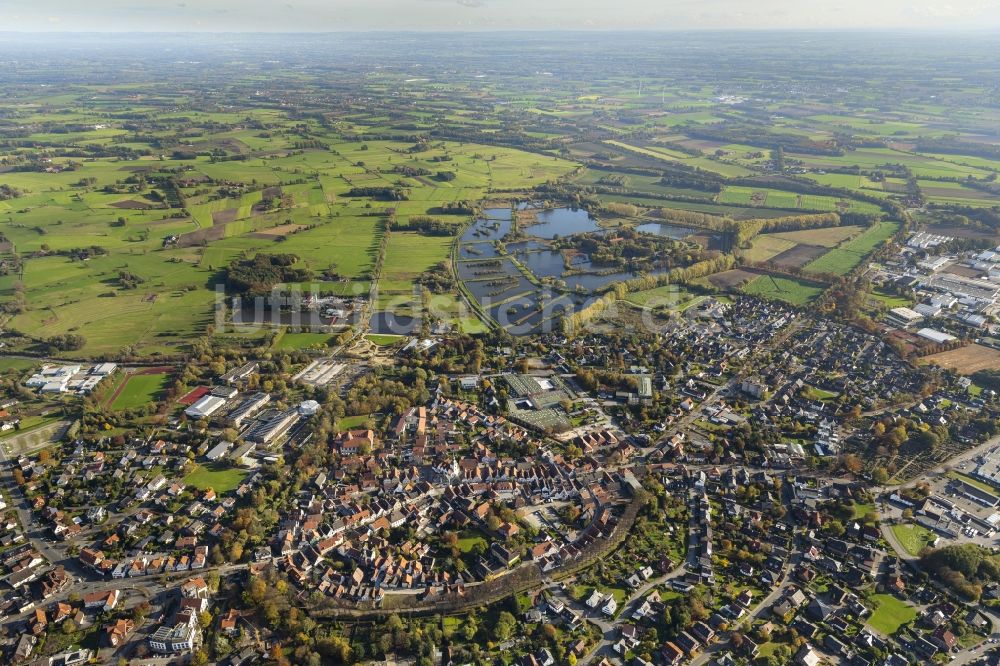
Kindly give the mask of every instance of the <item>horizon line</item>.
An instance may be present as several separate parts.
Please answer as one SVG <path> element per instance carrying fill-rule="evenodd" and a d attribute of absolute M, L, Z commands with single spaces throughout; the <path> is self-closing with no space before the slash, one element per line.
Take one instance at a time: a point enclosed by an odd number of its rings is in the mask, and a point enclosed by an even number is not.
<path fill-rule="evenodd" d="M 951 34 L 960 33 L 978 33 L 991 34 L 1000 28 L 996 26 L 944 27 L 887 26 L 881 27 L 731 27 L 692 26 L 681 28 L 646 28 L 642 27 L 620 28 L 581 27 L 577 28 L 494 28 L 490 27 L 434 28 L 357 28 L 337 30 L 311 30 L 289 31 L 255 30 L 155 30 L 133 29 L 89 30 L 61 29 L 45 30 L 32 30 L 0 29 L 0 35 L 50 36 L 59 35 L 264 35 L 279 36 L 369 34 L 460 34 L 464 33 L 589 34 L 597 33 L 612 34 L 627 34 L 640 33 L 653 34 L 718 33 L 848 33 L 862 34 L 893 33 Z"/>

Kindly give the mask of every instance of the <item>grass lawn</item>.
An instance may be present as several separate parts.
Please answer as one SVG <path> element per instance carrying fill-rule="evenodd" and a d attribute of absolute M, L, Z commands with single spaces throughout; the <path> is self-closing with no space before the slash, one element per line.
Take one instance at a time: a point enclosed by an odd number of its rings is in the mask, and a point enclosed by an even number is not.
<path fill-rule="evenodd" d="M 477 543 L 482 543 L 485 545 L 487 542 L 485 536 L 477 530 L 470 530 L 462 533 L 458 541 L 458 548 L 463 553 L 469 553 L 475 545 Z"/>
<path fill-rule="evenodd" d="M 364 337 L 377 346 L 390 346 L 395 344 L 401 340 L 404 336 L 380 334 L 371 334 Z"/>
<path fill-rule="evenodd" d="M 913 301 L 909 299 L 893 294 L 878 289 L 874 289 L 871 293 L 871 298 L 882 302 L 886 308 L 890 309 L 900 307 L 909 307 L 913 305 Z"/>
<path fill-rule="evenodd" d="M 892 635 L 903 625 L 915 619 L 917 615 L 917 609 L 889 594 L 876 594 L 870 599 L 877 605 L 867 624 L 884 635 Z"/>
<path fill-rule="evenodd" d="M 854 513 L 853 516 L 855 519 L 859 519 L 871 512 L 875 511 L 875 506 L 871 503 L 854 503 L 853 508 Z"/>
<path fill-rule="evenodd" d="M 766 658 L 772 656 L 776 651 L 780 647 L 788 644 L 771 641 L 759 645 L 758 656 Z"/>
<path fill-rule="evenodd" d="M 836 399 L 839 395 L 839 394 L 815 387 L 809 386 L 805 392 L 806 397 L 812 400 L 821 401 L 828 401 Z"/>
<path fill-rule="evenodd" d="M 247 474 L 246 470 L 220 465 L 211 465 L 203 466 L 199 465 L 183 479 L 185 483 L 201 490 L 211 488 L 218 494 L 223 494 L 237 488 Z"/>
<path fill-rule="evenodd" d="M 629 596 L 628 591 L 623 588 L 615 587 L 611 587 L 604 591 L 607 593 L 611 593 L 615 599 L 620 609 Z"/>
<path fill-rule="evenodd" d="M 571 588 L 570 593 L 573 598 L 581 602 L 586 601 L 596 589 L 603 594 L 611 594 L 618 604 L 620 610 L 623 603 L 627 600 L 629 595 L 628 591 L 623 588 L 606 586 L 598 586 L 598 587 L 582 585 L 576 585 Z"/>
<path fill-rule="evenodd" d="M 935 535 L 928 529 L 916 524 L 898 524 L 892 526 L 892 532 L 907 553 L 912 556 L 917 556 L 924 547 L 930 545 L 935 539 Z"/>
<path fill-rule="evenodd" d="M 124 410 L 143 406 L 157 401 L 168 384 L 169 376 L 163 373 L 157 374 L 133 375 L 128 378 L 122 391 L 114 400 L 111 406 L 112 410 Z"/>
<path fill-rule="evenodd" d="M 997 489 L 987 484 L 972 477 L 953 470 L 947 473 L 948 477 L 953 479 L 960 480 L 968 484 L 993 495 L 997 495 L 998 493 Z"/>
<path fill-rule="evenodd" d="M 370 415 L 355 415 L 357 416 L 344 417 L 337 420 L 337 428 L 340 430 L 346 430 L 359 428 L 370 419 Z"/>
<path fill-rule="evenodd" d="M 20 427 L 16 429 L 0 433 L 0 439 L 12 438 L 17 435 L 24 434 L 59 421 L 64 417 L 57 413 L 41 416 L 28 416 L 21 419 Z"/>
<path fill-rule="evenodd" d="M 0 372 L 4 372 L 13 370 L 24 371 L 39 365 L 39 361 L 29 359 L 13 358 L 7 357 L 9 358 L 0 358 Z"/>
<path fill-rule="evenodd" d="M 298 350 L 308 348 L 314 348 L 327 347 L 335 337 L 327 333 L 293 333 L 285 332 L 276 337 L 273 348 L 277 350 Z"/>

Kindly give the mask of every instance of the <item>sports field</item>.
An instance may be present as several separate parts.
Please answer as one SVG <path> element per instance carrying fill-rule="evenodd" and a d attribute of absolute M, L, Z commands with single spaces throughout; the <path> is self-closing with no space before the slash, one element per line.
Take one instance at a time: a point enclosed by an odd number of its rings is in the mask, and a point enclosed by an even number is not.
<path fill-rule="evenodd" d="M 146 373 L 140 372 L 129 376 L 119 388 L 111 402 L 111 409 L 116 410 L 130 409 L 147 405 L 158 401 L 169 384 L 170 376 L 167 372 L 158 372 Z"/>

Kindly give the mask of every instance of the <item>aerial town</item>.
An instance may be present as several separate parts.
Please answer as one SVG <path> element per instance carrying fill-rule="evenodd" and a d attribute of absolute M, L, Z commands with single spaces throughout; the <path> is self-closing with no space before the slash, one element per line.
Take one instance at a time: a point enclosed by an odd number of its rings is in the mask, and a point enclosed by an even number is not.
<path fill-rule="evenodd" d="M 1000 442 L 995 421 L 983 420 L 998 395 L 954 374 L 905 364 L 885 338 L 775 303 L 745 298 L 705 300 L 644 337 L 599 328 L 571 339 L 559 333 L 495 347 L 484 340 L 446 334 L 371 350 L 292 359 L 221 350 L 183 368 L 184 389 L 157 403 L 108 412 L 95 408 L 69 424 L 55 411 L 68 392 L 76 402 L 90 400 L 120 401 L 157 374 L 143 369 L 45 363 L 22 374 L 4 406 L 4 429 L 16 434 L 28 419 L 50 420 L 66 429 L 56 444 L 31 451 L 31 439 L 3 441 L 4 513 L 0 609 L 9 663 L 31 663 L 41 648 L 59 655 L 60 663 L 176 657 L 236 664 L 265 659 L 287 636 L 299 603 L 306 602 L 321 617 L 365 618 L 372 629 L 390 623 L 409 633 L 431 618 L 490 608 L 478 627 L 451 625 L 457 660 L 472 658 L 477 634 L 490 636 L 490 651 L 540 665 L 570 659 L 678 664 L 797 663 L 899 664 L 969 658 L 992 643 L 1000 585 L 987 570 L 1000 521 Z M 979 569 L 960 576 L 945 555 L 950 547 L 981 551 Z M 315 378 L 334 359 L 351 380 L 331 391 Z M 888 324 L 900 336 L 922 322 L 895 322 Z M 912 245 L 885 266 L 903 266 Z M 347 635 L 329 639 L 352 650 Z M 357 406 L 373 416 L 352 419 Z"/>
<path fill-rule="evenodd" d="M 822 32 L 562 32 L 519 32 L 423 32 L 251 33 L 216 22 L 256 11 L 221 0 L 141 9 L 98 0 L 76 9 L 73 33 L 0 32 L 0 665 L 19 666 L 324 666 L 1000 666 L 1000 116 L 996 36 Z M 381 5 L 383 13 L 494 15 L 500 2 L 342 2 L 345 20 Z M 130 22 L 130 31 L 87 34 L 92 15 Z M 279 4 L 265 10 L 275 30 L 304 3 Z M 197 32 L 167 33 L 172 15 L 184 15 Z M 28 2 L 0 19 L 24 26 Z M 598 3 L 580 0 L 569 13 L 587 16 Z M 524 11 L 547 16 L 557 0 Z"/>

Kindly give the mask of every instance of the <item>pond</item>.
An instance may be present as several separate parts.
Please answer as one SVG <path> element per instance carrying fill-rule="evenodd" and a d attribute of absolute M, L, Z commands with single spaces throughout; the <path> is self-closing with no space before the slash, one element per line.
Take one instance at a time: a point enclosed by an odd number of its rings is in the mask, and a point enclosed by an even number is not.
<path fill-rule="evenodd" d="M 499 255 L 493 244 L 488 242 L 484 243 L 464 243 L 460 245 L 459 256 L 459 260 L 471 259 L 480 259 L 498 257 Z"/>
<path fill-rule="evenodd" d="M 495 280 L 466 282 L 465 286 L 480 303 L 485 305 L 491 302 L 496 302 L 516 295 L 534 290 L 536 287 L 522 275 L 508 277 L 500 276 Z"/>
<path fill-rule="evenodd" d="M 536 250 L 544 250 L 548 249 L 549 245 L 541 241 L 535 240 L 527 240 L 508 243 L 506 246 L 507 251 L 514 254 Z"/>
<path fill-rule="evenodd" d="M 370 332 L 374 334 L 399 335 L 409 335 L 419 331 L 421 322 L 418 318 L 407 315 L 399 314 L 398 315 L 388 311 L 373 313 L 369 324 Z"/>
<path fill-rule="evenodd" d="M 640 274 L 625 271 L 605 274 L 581 274 L 569 276 L 563 278 L 566 283 L 567 288 L 574 289 L 578 286 L 585 291 L 595 291 L 600 290 L 611 284 L 628 280 L 638 277 Z M 659 270 L 655 271 L 651 271 L 648 275 L 660 275 L 667 272 L 666 270 Z"/>
<path fill-rule="evenodd" d="M 244 326 L 288 326 L 310 330 L 324 330 L 329 327 L 356 323 L 357 313 L 352 313 L 345 318 L 324 317 L 318 311 L 302 308 L 297 310 L 285 309 L 277 309 L 259 304 L 244 304 L 238 309 L 233 312 L 233 323 Z"/>
<path fill-rule="evenodd" d="M 509 258 L 497 253 L 494 243 L 510 232 L 513 223 L 510 209 L 489 209 L 465 231 L 460 241 L 457 271 L 467 290 L 493 319 L 514 335 L 523 335 L 555 325 L 560 313 L 578 310 L 594 299 L 593 294 L 614 283 L 633 278 L 635 274 L 625 271 L 602 274 L 595 272 L 582 273 L 565 277 L 565 261 L 562 252 L 551 249 L 545 241 L 585 233 L 601 233 L 605 232 L 585 209 L 560 208 L 539 210 L 537 204 L 518 204 L 517 209 L 537 211 L 532 224 L 522 224 L 520 231 L 531 238 L 507 244 L 506 251 L 534 276 L 529 280 Z M 696 232 L 692 229 L 668 224 L 649 224 L 639 227 L 640 231 L 681 239 Z M 532 282 L 533 278 L 562 280 L 567 288 L 581 293 L 560 294 Z M 573 266 L 575 270 L 593 270 L 586 255 L 576 254 Z"/>
<path fill-rule="evenodd" d="M 476 243 L 487 243 L 501 239 L 510 232 L 513 223 L 508 209 L 493 209 L 486 211 L 487 217 L 477 219 L 466 229 L 461 238 L 461 244 Z M 488 216 L 494 210 L 503 210 L 508 214 L 506 218 Z"/>
<path fill-rule="evenodd" d="M 563 237 L 578 234 L 602 231 L 596 220 L 584 209 L 558 208 L 539 211 L 537 213 L 537 223 L 524 226 L 520 228 L 525 234 L 551 240 L 557 237 Z"/>
<path fill-rule="evenodd" d="M 458 276 L 463 280 L 468 282 L 485 281 L 509 275 L 518 276 L 522 274 L 508 257 L 495 257 L 484 259 L 458 262 Z"/>
<path fill-rule="evenodd" d="M 484 210 L 483 213 L 484 217 L 496 220 L 512 220 L 512 212 L 510 208 L 490 208 Z"/>
<path fill-rule="evenodd" d="M 697 229 L 665 223 L 648 223 L 637 226 L 635 229 L 639 232 L 681 240 L 691 235 L 700 232 Z"/>
<path fill-rule="evenodd" d="M 561 252 L 553 250 L 545 250 L 541 251 L 535 251 L 517 254 L 515 257 L 520 263 L 528 268 L 535 276 L 540 278 L 547 277 L 560 277 L 564 271 L 564 260 Z"/>
<path fill-rule="evenodd" d="M 523 335 L 540 331 L 548 332 L 558 326 L 559 315 L 574 311 L 578 307 L 570 297 L 562 296 L 546 290 L 537 290 L 530 293 L 524 294 L 501 304 L 494 305 L 488 308 L 489 315 L 509 332 L 515 335 Z"/>

